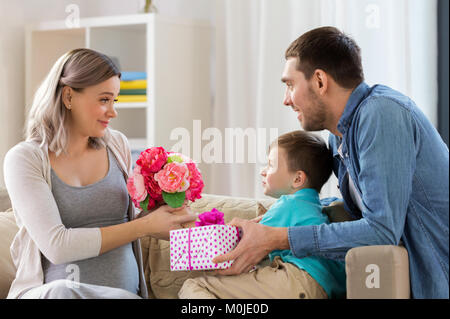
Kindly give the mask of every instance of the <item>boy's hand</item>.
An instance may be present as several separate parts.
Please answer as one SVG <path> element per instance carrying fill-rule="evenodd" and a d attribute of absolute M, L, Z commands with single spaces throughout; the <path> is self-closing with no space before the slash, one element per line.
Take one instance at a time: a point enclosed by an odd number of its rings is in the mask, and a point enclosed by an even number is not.
<path fill-rule="evenodd" d="M 256 223 L 251 220 L 246 220 L 238 218 L 234 218 L 228 225 L 236 226 L 242 229 L 242 238 L 234 250 L 223 255 L 217 256 L 213 259 L 213 263 L 220 263 L 229 260 L 235 260 L 229 269 L 212 271 L 211 274 L 228 275 L 235 275 L 248 272 L 273 250 L 278 249 L 288 249 L 289 245 L 287 237 L 287 228 L 279 228 L 271 227 Z"/>

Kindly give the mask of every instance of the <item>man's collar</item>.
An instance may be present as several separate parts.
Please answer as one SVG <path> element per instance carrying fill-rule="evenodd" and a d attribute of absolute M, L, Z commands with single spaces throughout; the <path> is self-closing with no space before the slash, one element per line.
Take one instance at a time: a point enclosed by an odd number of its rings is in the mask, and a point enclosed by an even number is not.
<path fill-rule="evenodd" d="M 341 134 L 345 134 L 351 122 L 354 113 L 357 108 L 363 99 L 367 97 L 370 88 L 365 82 L 361 82 L 353 91 L 350 96 L 348 100 L 343 113 L 338 123 L 337 128 Z"/>

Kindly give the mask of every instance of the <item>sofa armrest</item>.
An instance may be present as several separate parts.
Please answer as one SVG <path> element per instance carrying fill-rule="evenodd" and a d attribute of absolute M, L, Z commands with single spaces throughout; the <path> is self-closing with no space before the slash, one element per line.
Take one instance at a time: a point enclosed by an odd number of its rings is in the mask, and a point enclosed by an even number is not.
<path fill-rule="evenodd" d="M 407 250 L 403 246 L 385 245 L 377 245 L 375 246 L 366 246 L 353 248 L 348 251 L 345 258 L 347 279 L 347 299 L 410 299 L 409 266 Z"/>

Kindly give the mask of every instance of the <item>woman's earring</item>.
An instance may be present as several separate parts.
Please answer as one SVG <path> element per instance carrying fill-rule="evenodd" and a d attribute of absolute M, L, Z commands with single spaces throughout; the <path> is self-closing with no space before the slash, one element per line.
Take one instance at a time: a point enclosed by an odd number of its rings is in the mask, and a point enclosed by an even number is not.
<path fill-rule="evenodd" d="M 71 105 L 70 103 L 68 109 L 71 110 Z"/>

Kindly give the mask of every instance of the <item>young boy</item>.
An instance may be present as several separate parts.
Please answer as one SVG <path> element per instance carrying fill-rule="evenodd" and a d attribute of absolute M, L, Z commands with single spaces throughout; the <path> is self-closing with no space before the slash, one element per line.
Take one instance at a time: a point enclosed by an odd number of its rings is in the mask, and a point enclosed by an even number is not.
<path fill-rule="evenodd" d="M 332 173 L 332 154 L 322 139 L 310 133 L 303 131 L 295 131 L 283 135 L 273 142 L 269 148 L 268 165 L 261 172 L 264 194 L 278 199 L 265 214 L 260 222 L 266 226 L 283 227 L 309 225 L 318 225 L 324 223 L 329 223 L 327 216 L 323 213 L 319 198 L 319 192 Z M 311 299 L 343 297 L 345 293 L 345 268 L 343 263 L 315 256 L 300 258 L 295 257 L 290 250 L 274 250 L 269 255 L 271 264 L 267 266 L 260 265 L 253 271 L 235 276 L 208 275 L 186 280 L 179 293 L 179 298 L 219 298 L 223 299 L 236 298 L 306 298 Z"/>

